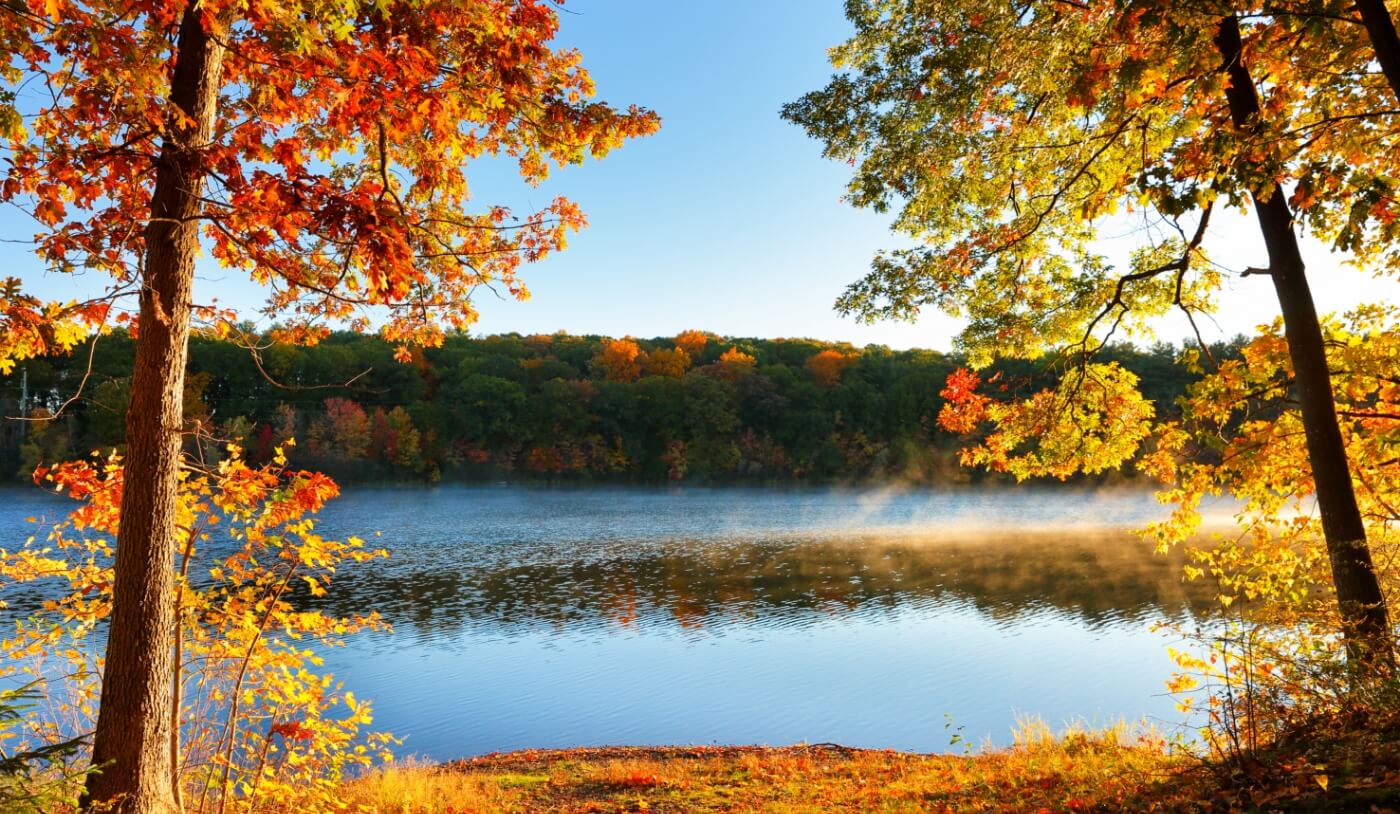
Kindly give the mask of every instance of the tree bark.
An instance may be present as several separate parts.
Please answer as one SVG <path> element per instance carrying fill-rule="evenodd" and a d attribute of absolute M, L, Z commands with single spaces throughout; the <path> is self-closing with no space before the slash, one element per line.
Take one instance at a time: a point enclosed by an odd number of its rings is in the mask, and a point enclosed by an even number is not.
<path fill-rule="evenodd" d="M 1397 33 L 1396 26 L 1384 0 L 1357 0 L 1356 4 L 1372 44 L 1376 59 L 1397 100 L 1400 101 L 1400 37 Z"/>
<path fill-rule="evenodd" d="M 183 397 L 201 195 L 206 171 L 202 152 L 212 138 L 224 48 L 207 33 L 197 0 L 186 7 L 179 31 L 170 98 L 172 109 L 157 166 L 150 221 L 146 226 L 138 341 L 127 421 L 125 470 L 113 583 L 113 603 L 93 755 L 96 772 L 88 776 L 84 808 L 126 814 L 166 814 L 177 810 L 170 751 L 172 656 L 174 626 L 173 557 L 177 545 L 176 504 L 182 441 Z"/>
<path fill-rule="evenodd" d="M 1255 196 L 1255 210 L 1269 258 L 1269 270 L 1281 308 L 1324 535 L 1351 661 L 1359 665 L 1389 671 L 1394 667 L 1393 642 L 1385 599 L 1375 574 L 1338 421 L 1322 331 L 1308 283 L 1290 210 L 1281 186 L 1276 182 L 1266 196 Z M 1226 92 L 1233 125 L 1246 133 L 1257 131 L 1260 108 L 1257 92 L 1244 58 L 1238 19 L 1230 15 L 1221 21 L 1215 39 L 1229 83 Z"/>

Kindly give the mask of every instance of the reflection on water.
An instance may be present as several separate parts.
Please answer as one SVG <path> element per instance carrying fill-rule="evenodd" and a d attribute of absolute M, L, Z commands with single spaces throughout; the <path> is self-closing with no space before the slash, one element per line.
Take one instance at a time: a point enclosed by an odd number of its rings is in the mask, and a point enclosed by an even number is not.
<path fill-rule="evenodd" d="M 358 694 L 374 698 L 377 724 L 409 738 L 405 750 L 445 758 L 501 749 L 616 743 L 788 743 L 806 740 L 933 751 L 948 748 L 945 712 L 971 737 L 1004 741 L 1017 713 L 1038 714 L 1057 724 L 1075 717 L 1176 719 L 1161 683 L 1170 670 L 1162 638 L 1147 632 L 1152 620 L 1187 618 L 1205 607 L 1209 597 L 1180 583 L 1180 563 L 1154 555 L 1125 531 L 1162 511 L 1148 494 L 1015 491 L 541 489 L 513 488 L 353 489 L 327 509 L 322 528 L 328 535 L 380 532 L 392 558 L 342 573 L 328 597 L 296 599 L 340 614 L 380 609 L 396 630 L 364 636 L 329 654 L 328 665 Z M 0 504 L 0 532 L 8 542 L 28 515 L 62 507 L 29 496 Z"/>
<path fill-rule="evenodd" d="M 1136 624 L 1167 617 L 1179 618 L 1209 596 L 1181 583 L 1179 559 L 1148 556 L 1141 543 L 1125 533 L 1085 532 L 1073 535 L 1002 530 L 989 539 L 954 537 L 842 535 L 823 538 L 687 539 L 586 547 L 580 551 L 567 544 L 470 545 L 420 558 L 418 547 L 393 546 L 398 564 L 338 580 L 338 590 L 321 600 L 300 599 L 341 615 L 369 607 L 380 609 L 401 630 L 428 639 L 467 633 L 508 635 L 537 628 L 582 632 L 594 627 L 708 629 L 742 627 L 750 630 L 819 624 L 835 616 L 881 617 L 908 610 L 953 604 L 979 613 L 994 623 L 1010 624 L 1025 616 L 1065 615 L 1089 626 Z"/>

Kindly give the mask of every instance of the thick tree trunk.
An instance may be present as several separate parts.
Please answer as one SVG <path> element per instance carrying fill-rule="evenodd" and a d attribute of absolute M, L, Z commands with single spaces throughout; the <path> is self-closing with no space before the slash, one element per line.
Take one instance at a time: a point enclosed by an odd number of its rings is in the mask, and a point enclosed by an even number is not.
<path fill-rule="evenodd" d="M 1276 183 L 1266 196 L 1255 197 L 1255 209 L 1269 257 L 1271 275 L 1282 311 L 1320 515 L 1349 652 L 1355 662 L 1378 669 L 1393 670 L 1394 658 L 1391 631 L 1384 597 L 1375 574 L 1338 421 L 1320 324 L 1310 291 L 1290 211 L 1282 187 Z M 1246 133 L 1257 129 L 1260 107 L 1256 89 L 1243 58 L 1243 47 L 1237 18 L 1230 16 L 1221 21 L 1215 41 L 1230 81 L 1226 91 L 1233 124 Z"/>
<path fill-rule="evenodd" d="M 1377 62 L 1381 69 L 1398 101 L 1400 101 L 1400 39 L 1393 19 L 1384 0 L 1357 0 L 1356 4 L 1371 41 Z"/>
<path fill-rule="evenodd" d="M 125 471 L 113 585 L 113 606 L 93 754 L 98 772 L 89 776 L 85 801 L 87 808 L 124 814 L 165 814 L 176 810 L 170 751 L 173 614 L 173 557 L 177 542 L 176 515 L 177 479 L 181 453 L 182 405 L 201 194 L 205 172 L 202 155 L 212 136 L 224 48 L 209 37 L 195 1 L 183 15 L 169 101 L 179 113 L 172 113 L 158 163 L 146 241 L 140 305 L 139 334 L 127 421 Z"/>

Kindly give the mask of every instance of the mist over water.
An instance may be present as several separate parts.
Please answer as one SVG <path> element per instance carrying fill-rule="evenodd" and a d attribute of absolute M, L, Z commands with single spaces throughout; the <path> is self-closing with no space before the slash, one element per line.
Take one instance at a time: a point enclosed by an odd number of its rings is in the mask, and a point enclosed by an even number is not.
<path fill-rule="evenodd" d="M 404 750 L 440 758 L 515 748 L 610 744 L 835 742 L 939 752 L 949 747 L 948 714 L 967 737 L 1005 742 L 1017 715 L 1037 713 L 1056 725 L 1078 718 L 1178 720 L 1161 684 L 1171 671 L 1164 637 L 1147 632 L 1154 620 L 1186 620 L 1209 605 L 1206 590 L 1181 583 L 1180 560 L 1156 556 L 1127 530 L 1164 514 L 1149 492 L 1064 490 L 735 489 L 446 487 L 435 489 L 351 489 L 324 514 L 326 534 L 380 532 L 392 558 L 343 576 L 317 606 L 340 613 L 377 608 L 396 626 L 393 633 L 361 637 L 328 661 L 350 688 L 375 700 L 378 724 L 409 737 Z"/>
<path fill-rule="evenodd" d="M 963 490 L 446 487 L 350 488 L 321 514 L 320 531 L 328 536 L 359 535 L 390 550 L 391 558 L 342 570 L 325 598 L 296 594 L 294 602 L 342 614 L 379 610 L 395 626 L 392 632 L 361 635 L 327 654 L 327 668 L 376 709 L 375 726 L 408 737 L 401 751 L 444 759 L 505 749 L 613 744 L 841 742 L 848 745 L 934 751 L 949 749 L 948 715 L 965 738 L 1005 742 L 1018 715 L 1040 715 L 1055 726 L 1077 718 L 1100 722 L 1147 717 L 1169 725 L 1180 720 L 1162 686 L 1171 669 L 1164 635 L 1148 632 L 1155 620 L 1188 621 L 1209 607 L 1209 590 L 1181 582 L 1181 560 L 1157 555 L 1128 531 L 1166 513 L 1147 491 L 1029 488 Z M 34 490 L 0 491 L 0 536 L 8 548 L 43 530 L 24 518 L 55 519 L 72 504 Z"/>

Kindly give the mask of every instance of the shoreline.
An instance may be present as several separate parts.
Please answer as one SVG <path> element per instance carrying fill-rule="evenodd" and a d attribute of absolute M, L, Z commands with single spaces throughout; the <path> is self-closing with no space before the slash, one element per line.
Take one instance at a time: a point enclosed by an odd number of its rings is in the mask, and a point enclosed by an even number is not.
<path fill-rule="evenodd" d="M 622 746 L 516 750 L 433 764 L 410 763 L 381 770 L 346 784 L 346 801 L 383 814 L 518 812 L 714 812 L 943 812 L 988 811 L 1034 814 L 1049 812 L 1188 812 L 1256 810 L 1299 812 L 1385 812 L 1400 804 L 1400 762 L 1392 750 L 1369 767 L 1331 768 L 1331 784 L 1321 782 L 1313 755 L 1236 778 L 1177 748 L 1150 730 L 1138 734 L 1123 726 L 1099 730 L 1073 729 L 1055 736 L 1041 722 L 1023 724 L 1014 746 L 955 754 L 931 754 L 847 747 L 832 742 L 783 746 Z"/>
<path fill-rule="evenodd" d="M 436 764 L 409 763 L 372 774 L 347 784 L 347 799 L 382 814 L 518 812 L 693 812 L 958 811 L 1125 810 L 1157 792 L 1143 778 L 1178 771 L 1180 761 L 1156 746 L 1121 745 L 1116 731 L 1072 734 L 1060 740 L 1038 734 L 1015 746 L 968 755 L 906 752 L 848 747 L 832 743 L 779 746 L 618 746 L 500 752 Z"/>

